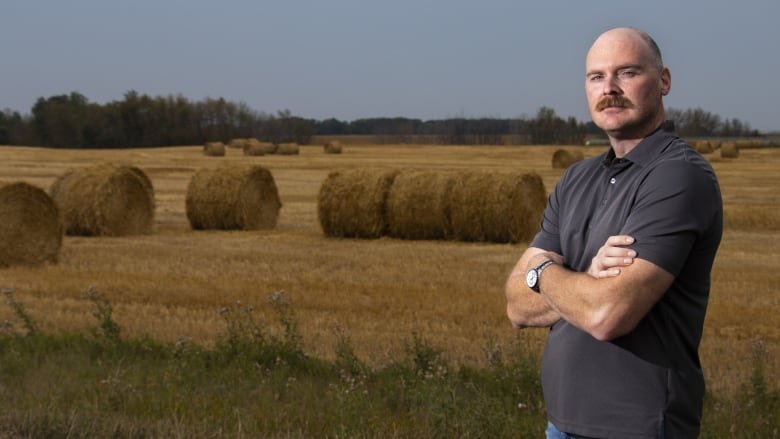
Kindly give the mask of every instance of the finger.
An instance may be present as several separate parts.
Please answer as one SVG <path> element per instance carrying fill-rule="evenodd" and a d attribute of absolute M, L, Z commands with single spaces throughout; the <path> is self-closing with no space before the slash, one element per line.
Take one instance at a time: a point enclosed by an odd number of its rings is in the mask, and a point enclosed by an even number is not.
<path fill-rule="evenodd" d="M 633 258 L 636 256 L 636 252 L 631 249 L 620 247 L 604 247 L 603 250 L 603 257 L 622 258 Z"/>
<path fill-rule="evenodd" d="M 616 257 L 602 257 L 598 265 L 600 267 L 603 269 L 608 269 L 612 267 L 627 266 L 633 264 L 633 258 L 629 257 L 620 256 Z"/>
<path fill-rule="evenodd" d="M 605 278 L 614 277 L 620 274 L 620 269 L 616 268 L 611 268 L 609 269 L 600 271 L 598 274 L 599 279 L 600 278 Z"/>
<path fill-rule="evenodd" d="M 609 237 L 606 242 L 607 245 L 616 246 L 623 246 L 632 244 L 634 242 L 634 238 L 629 235 L 615 235 Z"/>

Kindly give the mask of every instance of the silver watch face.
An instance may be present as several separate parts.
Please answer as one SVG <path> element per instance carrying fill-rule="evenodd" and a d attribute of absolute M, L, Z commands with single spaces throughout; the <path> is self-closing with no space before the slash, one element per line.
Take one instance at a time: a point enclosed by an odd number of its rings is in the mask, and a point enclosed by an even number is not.
<path fill-rule="evenodd" d="M 538 277 L 537 271 L 534 269 L 530 269 L 526 274 L 526 282 L 529 288 L 533 288 L 536 285 Z"/>

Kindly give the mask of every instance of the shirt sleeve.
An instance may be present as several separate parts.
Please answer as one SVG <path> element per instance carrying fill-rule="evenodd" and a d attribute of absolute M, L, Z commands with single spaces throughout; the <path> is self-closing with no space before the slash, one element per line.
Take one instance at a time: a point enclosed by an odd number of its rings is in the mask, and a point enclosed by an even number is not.
<path fill-rule="evenodd" d="M 717 212 L 721 205 L 719 188 L 713 174 L 701 167 L 686 161 L 679 160 L 662 163 L 650 171 L 640 185 L 629 216 L 621 233 L 633 236 L 636 241 L 632 247 L 637 251 L 637 257 L 652 262 L 675 276 L 679 275 L 697 239 L 707 232 L 717 216 Z"/>

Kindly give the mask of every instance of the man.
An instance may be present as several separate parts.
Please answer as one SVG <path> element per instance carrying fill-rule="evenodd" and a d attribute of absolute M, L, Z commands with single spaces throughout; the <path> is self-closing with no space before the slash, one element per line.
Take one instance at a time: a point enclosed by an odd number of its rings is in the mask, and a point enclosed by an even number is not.
<path fill-rule="evenodd" d="M 632 28 L 616 28 L 599 35 L 586 56 L 585 90 L 592 119 L 609 137 L 611 147 L 602 155 L 573 164 L 561 178 L 549 198 L 539 231 L 510 274 L 506 286 L 507 314 L 514 327 L 551 326 L 542 363 L 542 382 L 548 417 L 548 437 L 647 438 L 693 438 L 699 433 L 704 387 L 698 352 L 710 286 L 710 272 L 722 233 L 722 202 L 717 180 L 708 162 L 677 136 L 671 122 L 665 122 L 663 99 L 671 90 L 671 73 L 663 64 L 659 48 L 648 34 Z"/>

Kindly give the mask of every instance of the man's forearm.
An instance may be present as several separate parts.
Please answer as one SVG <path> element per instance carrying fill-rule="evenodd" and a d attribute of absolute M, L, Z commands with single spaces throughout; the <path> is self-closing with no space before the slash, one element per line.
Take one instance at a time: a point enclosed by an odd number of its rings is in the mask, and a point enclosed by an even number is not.
<path fill-rule="evenodd" d="M 559 320 L 561 316 L 545 299 L 528 288 L 525 279 L 527 261 L 535 255 L 544 252 L 540 249 L 528 248 L 513 269 L 505 286 L 505 291 L 507 302 L 507 315 L 513 326 L 517 328 L 532 327 L 543 327 L 550 326 Z"/>
<path fill-rule="evenodd" d="M 506 287 L 507 301 L 507 315 L 513 326 L 517 328 L 532 327 L 544 327 L 551 326 L 561 318 L 560 314 L 541 296 L 532 292 L 525 284 L 525 271 L 515 270 L 509 277 Z"/>

